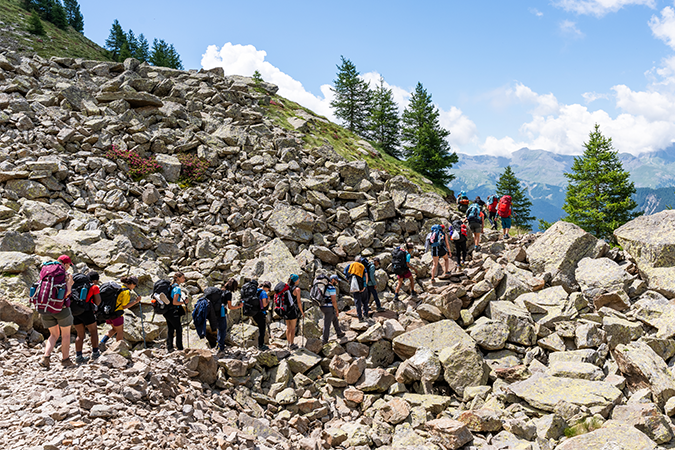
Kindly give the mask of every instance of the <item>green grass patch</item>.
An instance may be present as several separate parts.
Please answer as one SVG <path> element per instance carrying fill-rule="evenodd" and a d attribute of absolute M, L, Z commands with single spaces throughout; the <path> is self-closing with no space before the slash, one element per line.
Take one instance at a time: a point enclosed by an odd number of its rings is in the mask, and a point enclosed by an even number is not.
<path fill-rule="evenodd" d="M 405 161 L 399 160 L 381 151 L 379 156 L 374 156 L 369 153 L 365 154 L 358 150 L 360 146 L 358 143 L 362 138 L 340 126 L 327 120 L 323 117 L 317 115 L 310 110 L 294 102 L 274 94 L 270 104 L 263 107 L 268 117 L 272 119 L 275 124 L 289 131 L 294 131 L 292 125 L 288 122 L 288 118 L 299 117 L 294 111 L 301 110 L 327 121 L 316 120 L 310 126 L 311 130 L 304 135 L 305 148 L 311 148 L 329 145 L 341 156 L 350 161 L 357 160 L 365 160 L 370 168 L 381 170 L 386 172 L 393 176 L 402 175 L 416 183 L 426 192 L 434 192 L 442 196 L 450 195 L 451 191 L 447 187 L 431 183 L 422 175 L 408 167 Z"/>

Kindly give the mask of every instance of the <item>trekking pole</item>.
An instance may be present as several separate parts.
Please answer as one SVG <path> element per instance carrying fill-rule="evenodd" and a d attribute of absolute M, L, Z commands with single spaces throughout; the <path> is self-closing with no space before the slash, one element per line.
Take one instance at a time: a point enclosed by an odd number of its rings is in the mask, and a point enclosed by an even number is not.
<path fill-rule="evenodd" d="M 143 336 L 144 348 L 147 349 L 147 345 L 146 336 L 144 328 L 144 318 L 142 308 L 142 301 L 139 301 L 139 307 L 141 320 L 142 336 Z"/>

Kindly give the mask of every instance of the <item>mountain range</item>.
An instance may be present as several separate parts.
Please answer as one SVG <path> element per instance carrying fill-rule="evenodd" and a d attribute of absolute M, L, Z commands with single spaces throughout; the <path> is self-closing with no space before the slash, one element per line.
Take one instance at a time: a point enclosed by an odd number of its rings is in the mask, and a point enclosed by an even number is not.
<path fill-rule="evenodd" d="M 452 172 L 456 177 L 448 186 L 456 192 L 466 190 L 470 198 L 480 196 L 484 199 L 489 195 L 494 193 L 496 182 L 506 166 L 510 165 L 518 179 L 526 186 L 533 205 L 532 212 L 535 217 L 549 221 L 555 221 L 566 215 L 562 209 L 564 202 L 567 183 L 564 173 L 569 172 L 576 156 L 558 154 L 544 150 L 532 150 L 528 148 L 523 148 L 506 157 L 499 156 L 458 154 L 459 162 L 452 167 Z M 624 153 L 619 153 L 623 168 L 629 172 L 637 190 L 634 197 L 638 204 L 638 209 L 649 215 L 663 210 L 671 205 L 675 206 L 675 145 L 663 150 L 635 155 Z"/>

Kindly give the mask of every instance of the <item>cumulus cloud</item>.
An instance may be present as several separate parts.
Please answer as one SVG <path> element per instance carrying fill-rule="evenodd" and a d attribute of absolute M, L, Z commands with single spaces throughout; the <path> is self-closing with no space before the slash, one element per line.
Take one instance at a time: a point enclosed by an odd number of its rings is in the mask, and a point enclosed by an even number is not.
<path fill-rule="evenodd" d="M 649 22 L 649 25 L 655 37 L 664 41 L 669 46 L 675 50 L 675 10 L 670 6 L 664 8 L 661 12 L 661 16 L 657 17 L 656 15 L 652 16 Z"/>
<path fill-rule="evenodd" d="M 602 99 L 607 99 L 609 98 L 608 94 L 602 94 L 594 92 L 587 92 L 582 94 L 582 96 L 586 104 L 589 104 L 597 100 Z"/>
<path fill-rule="evenodd" d="M 265 81 L 271 82 L 279 87 L 279 94 L 308 108 L 321 115 L 325 116 L 331 120 L 336 120 L 329 105 L 333 95 L 328 84 L 320 86 L 322 97 L 313 94 L 305 89 L 301 83 L 265 60 L 267 53 L 262 50 L 258 50 L 252 45 L 243 45 L 227 43 L 220 48 L 214 45 L 210 45 L 202 57 L 202 68 L 209 69 L 216 67 L 222 67 L 226 75 L 237 75 L 252 76 L 255 70 L 259 71 Z"/>
<path fill-rule="evenodd" d="M 643 5 L 652 8 L 656 8 L 656 0 L 557 0 L 553 4 L 567 11 L 585 15 L 592 15 L 601 17 L 611 12 L 615 12 L 626 6 L 633 5 Z"/>
<path fill-rule="evenodd" d="M 577 23 L 569 20 L 564 20 L 559 24 L 559 28 L 563 35 L 568 36 L 577 39 L 583 38 L 585 36 L 583 32 L 577 28 L 576 24 Z"/>

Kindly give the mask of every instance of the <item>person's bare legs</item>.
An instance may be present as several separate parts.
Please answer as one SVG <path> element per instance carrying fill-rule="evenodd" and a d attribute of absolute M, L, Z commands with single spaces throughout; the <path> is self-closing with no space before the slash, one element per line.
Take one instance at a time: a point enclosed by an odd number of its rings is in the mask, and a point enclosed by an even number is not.
<path fill-rule="evenodd" d="M 450 262 L 448 254 L 444 255 L 444 266 L 445 270 L 444 271 L 443 276 L 447 275 L 450 271 Z"/>
<path fill-rule="evenodd" d="M 50 335 L 46 343 L 44 356 L 48 358 L 55 347 L 57 341 L 60 336 L 60 327 L 57 325 L 49 328 Z"/>
<path fill-rule="evenodd" d="M 124 325 L 120 325 L 118 326 L 114 326 L 107 334 L 108 337 L 111 338 L 116 335 L 116 340 L 119 341 L 123 340 L 124 336 Z"/>
<path fill-rule="evenodd" d="M 294 344 L 294 341 L 296 329 L 297 319 L 292 319 L 294 320 L 286 320 L 287 329 L 286 330 L 286 338 L 289 346 Z"/>
<path fill-rule="evenodd" d="M 431 276 L 431 281 L 434 282 L 435 280 L 436 275 L 438 267 L 439 257 L 437 256 L 432 256 L 433 260 Z"/>
<path fill-rule="evenodd" d="M 87 326 L 87 330 L 89 330 L 92 346 L 92 351 L 98 349 L 99 340 L 98 339 L 98 330 L 97 325 L 95 322 Z M 78 333 L 78 338 L 79 336 L 79 331 Z M 83 347 L 80 347 L 80 351 L 81 349 Z M 84 335 L 83 338 L 84 340 Z"/>
<path fill-rule="evenodd" d="M 65 360 L 69 358 L 70 340 L 70 332 L 71 326 L 61 327 L 62 345 L 62 360 Z"/>
<path fill-rule="evenodd" d="M 86 331 L 85 333 L 85 328 L 84 324 L 78 324 L 74 326 L 77 335 L 75 343 L 76 352 L 82 352 Z M 93 337 L 92 339 L 92 344 L 93 342 Z"/>

